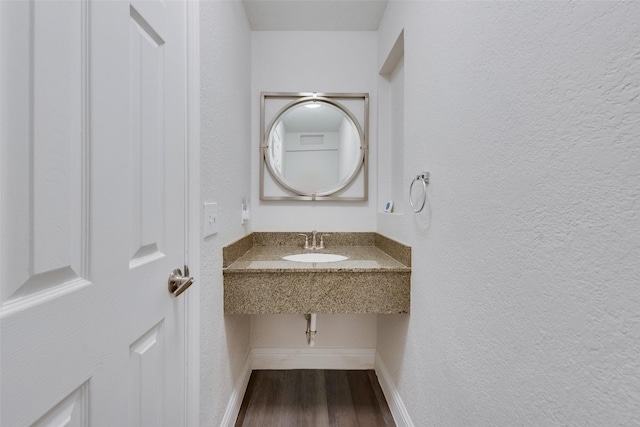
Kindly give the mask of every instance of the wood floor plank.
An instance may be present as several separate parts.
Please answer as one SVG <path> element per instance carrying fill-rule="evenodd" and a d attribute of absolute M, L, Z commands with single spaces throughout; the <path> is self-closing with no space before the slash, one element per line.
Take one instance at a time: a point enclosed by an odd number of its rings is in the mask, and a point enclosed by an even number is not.
<path fill-rule="evenodd" d="M 300 398 L 299 403 L 298 422 L 298 426 L 315 427 L 328 427 L 329 425 L 327 406 L 325 378 L 324 373 L 319 370 L 301 370 L 301 380 L 298 385 Z"/>
<path fill-rule="evenodd" d="M 235 426 L 240 427 L 260 427 L 267 426 L 290 427 L 391 427 L 395 425 L 374 371 L 358 370 L 351 371 L 341 370 L 257 370 L 252 372 Z"/>
<path fill-rule="evenodd" d="M 366 371 L 347 371 L 346 375 L 349 383 L 353 404 L 359 425 L 372 426 L 383 426 L 385 421 L 380 410 L 368 376 Z"/>
<path fill-rule="evenodd" d="M 278 371 L 276 386 L 276 390 L 274 394 L 274 404 L 270 406 L 272 417 L 269 423 L 264 425 L 277 425 L 283 427 L 297 427 L 297 394 L 296 385 L 299 381 L 299 371 Z"/>
<path fill-rule="evenodd" d="M 238 419 L 236 421 L 236 427 L 239 427 L 251 425 L 252 419 L 255 421 L 256 417 L 260 416 L 259 412 L 262 406 L 266 405 L 266 401 L 268 396 L 268 387 L 266 383 L 267 379 L 265 377 L 258 375 L 254 376 L 252 372 L 243 401 Z"/>
<path fill-rule="evenodd" d="M 256 388 L 255 383 L 257 380 L 253 373 L 250 377 L 243 399 L 235 425 L 235 427 L 240 427 L 243 425 L 244 421 L 248 408 L 249 403 L 252 399 L 253 393 Z"/>
<path fill-rule="evenodd" d="M 377 376 L 374 370 L 367 370 L 367 374 L 377 402 L 377 406 L 380 410 L 384 421 L 384 425 L 391 427 L 395 426 L 395 422 L 381 387 Z"/>
<path fill-rule="evenodd" d="M 254 385 L 255 389 L 252 395 L 251 401 L 249 403 L 243 426 L 277 425 L 278 420 L 278 416 L 275 405 L 277 398 L 278 389 L 282 382 L 283 371 L 265 371 L 266 375 L 257 375 L 255 384 Z"/>
<path fill-rule="evenodd" d="M 326 378 L 327 403 L 329 416 L 329 425 L 332 427 L 338 427 L 357 426 L 357 417 L 351 396 L 351 392 L 347 376 L 345 371 L 330 370 L 325 372 Z"/>

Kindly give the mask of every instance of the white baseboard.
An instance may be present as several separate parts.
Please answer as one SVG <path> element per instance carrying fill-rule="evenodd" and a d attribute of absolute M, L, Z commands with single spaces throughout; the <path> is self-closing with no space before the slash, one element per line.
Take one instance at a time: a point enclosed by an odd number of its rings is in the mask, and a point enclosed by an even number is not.
<path fill-rule="evenodd" d="M 249 382 L 252 369 L 252 363 L 251 354 L 249 354 L 233 390 L 220 426 L 223 427 L 234 427 L 238 414 L 240 410 L 246 389 Z"/>
<path fill-rule="evenodd" d="M 320 348 L 311 347 L 309 348 L 253 348 L 249 354 L 253 362 L 253 369 L 373 369 L 375 361 L 375 349 L 371 348 L 344 349 Z"/>
<path fill-rule="evenodd" d="M 375 361 L 375 370 L 381 387 L 384 394 L 397 427 L 415 427 L 412 421 L 396 387 L 392 380 L 389 372 L 380 356 L 376 354 Z"/>

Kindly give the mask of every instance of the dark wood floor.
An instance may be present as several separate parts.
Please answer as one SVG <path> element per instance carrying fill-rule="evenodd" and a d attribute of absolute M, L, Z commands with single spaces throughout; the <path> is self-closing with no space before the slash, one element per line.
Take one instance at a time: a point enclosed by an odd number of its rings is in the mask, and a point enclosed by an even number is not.
<path fill-rule="evenodd" d="M 235 426 L 240 427 L 288 427 L 340 427 L 345 426 L 379 427 L 395 426 L 392 416 L 375 374 L 374 370 L 253 370 Z"/>

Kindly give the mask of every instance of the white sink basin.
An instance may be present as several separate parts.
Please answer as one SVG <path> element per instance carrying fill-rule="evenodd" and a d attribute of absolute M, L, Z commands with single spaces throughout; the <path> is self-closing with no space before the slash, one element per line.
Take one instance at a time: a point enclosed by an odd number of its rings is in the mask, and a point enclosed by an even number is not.
<path fill-rule="evenodd" d="M 288 255 L 281 258 L 289 261 L 302 262 L 314 263 L 325 262 L 333 262 L 340 261 L 348 259 L 348 257 L 341 255 L 336 254 L 318 253 L 305 253 L 299 254 Z"/>

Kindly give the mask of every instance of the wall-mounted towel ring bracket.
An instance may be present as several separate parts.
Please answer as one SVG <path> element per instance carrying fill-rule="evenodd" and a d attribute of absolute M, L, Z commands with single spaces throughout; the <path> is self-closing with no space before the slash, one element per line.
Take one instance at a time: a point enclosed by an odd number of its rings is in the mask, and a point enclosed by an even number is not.
<path fill-rule="evenodd" d="M 417 213 L 421 212 L 423 209 L 426 201 L 427 195 L 427 186 L 429 183 L 429 172 L 423 172 L 417 175 L 413 180 L 410 185 L 409 194 L 409 198 L 410 204 L 414 212 Z M 422 191 L 421 202 L 416 201 L 414 204 L 413 195 L 413 188 L 414 184 L 419 181 L 421 183 Z"/>

